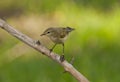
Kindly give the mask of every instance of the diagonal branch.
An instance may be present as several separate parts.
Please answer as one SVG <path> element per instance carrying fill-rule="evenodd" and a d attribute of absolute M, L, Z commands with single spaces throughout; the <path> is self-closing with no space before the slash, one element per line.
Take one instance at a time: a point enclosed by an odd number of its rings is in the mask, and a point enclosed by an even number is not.
<path fill-rule="evenodd" d="M 60 60 L 60 56 L 57 54 L 53 52 L 49 53 L 51 52 L 44 46 L 40 43 L 41 44 L 36 44 L 36 41 L 24 34 L 19 31 L 18 31 L 14 28 L 5 22 L 4 20 L 0 19 L 0 28 L 4 29 L 6 31 L 12 35 L 13 36 L 17 38 L 26 44 L 30 46 L 41 53 L 47 56 L 56 62 L 58 62 L 63 68 L 64 66 L 65 71 L 69 72 L 70 74 L 80 82 L 89 82 L 86 77 L 85 77 L 78 71 L 69 63 L 65 60 L 66 61 L 61 62 Z"/>

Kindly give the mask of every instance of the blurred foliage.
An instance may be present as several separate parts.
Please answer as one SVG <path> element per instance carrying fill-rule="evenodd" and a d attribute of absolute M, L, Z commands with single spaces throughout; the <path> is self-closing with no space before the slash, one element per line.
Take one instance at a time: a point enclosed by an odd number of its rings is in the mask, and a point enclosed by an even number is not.
<path fill-rule="evenodd" d="M 53 1 L 49 0 L 26 0 L 22 1 L 18 0 L 1 0 L 0 3 L 0 15 L 1 17 L 5 16 L 9 17 L 8 16 L 20 15 L 19 14 L 31 12 L 32 13 L 38 12 L 43 13 L 49 13 L 54 11 L 63 4 L 67 5 L 68 4 L 70 6 L 76 5 L 76 7 L 85 7 L 89 8 L 87 7 L 92 7 L 96 9 L 108 11 L 114 8 L 114 6 L 117 6 L 115 5 L 119 6 L 120 2 L 119 4 L 119 0 L 51 0 Z"/>
<path fill-rule="evenodd" d="M 119 0 L 72 0 L 76 2 L 74 3 L 77 3 L 79 5 L 88 6 L 92 6 L 98 9 L 99 8 L 104 10 L 109 9 L 110 9 L 115 5 L 118 3 L 119 5 Z"/>
<path fill-rule="evenodd" d="M 119 39 L 120 31 L 120 13 L 119 0 L 22 0 L 24 1 L 16 0 L 0 0 L 0 18 L 7 18 L 6 20 L 13 26 L 34 39 L 39 39 L 46 47 L 50 48 L 53 44 L 47 37 L 42 37 L 38 36 L 48 27 L 55 26 L 68 26 L 72 27 L 76 29 L 75 31 L 71 33 L 68 39 L 65 43 L 65 58 L 69 61 L 73 55 L 75 57 L 74 66 L 92 82 L 120 82 L 120 77 L 119 79 L 120 73 L 119 71 L 120 67 L 119 63 L 120 61 L 120 37 Z M 52 61 L 24 44 L 1 29 L 0 30 L 0 82 L 56 82 L 77 82 L 72 76 L 67 73 L 63 74 L 62 72 L 64 71 L 58 64 Z M 54 51 L 57 53 L 61 54 L 61 46 L 58 45 Z"/>

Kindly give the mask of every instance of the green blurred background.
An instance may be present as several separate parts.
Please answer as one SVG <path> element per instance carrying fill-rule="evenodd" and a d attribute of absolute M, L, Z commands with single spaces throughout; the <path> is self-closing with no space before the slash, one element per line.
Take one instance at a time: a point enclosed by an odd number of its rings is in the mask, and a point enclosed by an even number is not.
<path fill-rule="evenodd" d="M 68 39 L 65 43 L 65 56 L 68 61 L 70 61 L 70 59 L 73 55 L 75 58 L 74 65 L 76 69 L 77 69 L 84 75 L 92 82 L 120 82 L 120 36 L 119 38 L 120 32 L 120 0 L 0 0 L 0 18 L 6 19 L 6 21 L 17 29 L 31 37 L 36 40 L 40 40 L 46 47 L 51 48 L 53 44 L 47 37 L 40 37 L 40 35 L 45 29 L 49 27 L 64 26 L 68 26 L 72 27 L 76 29 L 75 31 L 71 33 Z M 56 63 L 45 56 L 39 53 L 25 44 L 15 38 L 4 31 L 5 30 L 0 29 L 0 82 L 77 82 L 77 80 L 67 73 L 61 73 L 65 70 L 61 66 Z M 61 45 L 58 45 L 54 51 L 60 55 L 62 50 Z"/>

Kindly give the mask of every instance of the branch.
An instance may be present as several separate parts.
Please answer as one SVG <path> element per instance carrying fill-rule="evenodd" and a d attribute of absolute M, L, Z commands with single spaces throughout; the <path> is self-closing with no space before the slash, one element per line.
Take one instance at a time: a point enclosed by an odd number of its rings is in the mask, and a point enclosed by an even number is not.
<path fill-rule="evenodd" d="M 12 35 L 13 36 L 17 38 L 26 44 L 32 47 L 33 48 L 46 56 L 47 56 L 56 62 L 58 62 L 63 68 L 64 66 L 65 71 L 68 72 L 75 78 L 80 82 L 89 82 L 86 77 L 85 77 L 79 72 L 69 63 L 65 60 L 66 61 L 61 62 L 60 60 L 60 56 L 57 54 L 53 52 L 49 53 L 51 52 L 44 46 L 40 43 L 41 44 L 36 44 L 36 41 L 24 34 L 18 31 L 14 28 L 5 22 L 4 20 L 0 19 L 0 28 L 4 29 L 6 31 Z"/>

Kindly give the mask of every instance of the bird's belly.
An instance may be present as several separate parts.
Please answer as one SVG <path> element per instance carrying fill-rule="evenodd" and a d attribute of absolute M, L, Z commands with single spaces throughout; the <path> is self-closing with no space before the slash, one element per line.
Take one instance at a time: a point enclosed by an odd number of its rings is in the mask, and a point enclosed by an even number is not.
<path fill-rule="evenodd" d="M 62 38 L 58 38 L 52 37 L 50 38 L 54 43 L 61 44 L 65 42 L 63 41 L 65 41 L 67 37 Z"/>

